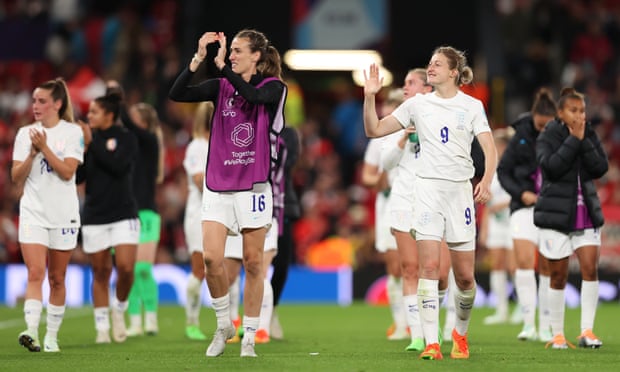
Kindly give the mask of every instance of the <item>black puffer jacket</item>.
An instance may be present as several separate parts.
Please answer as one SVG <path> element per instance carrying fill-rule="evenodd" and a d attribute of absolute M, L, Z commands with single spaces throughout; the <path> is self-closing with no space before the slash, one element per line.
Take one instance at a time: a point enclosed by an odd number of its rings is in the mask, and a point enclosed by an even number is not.
<path fill-rule="evenodd" d="M 524 205 L 521 199 L 522 192 L 529 191 L 536 193 L 535 180 L 534 176 L 536 172 L 538 165 L 535 152 L 536 146 L 536 140 L 539 134 L 534 125 L 533 119 L 531 114 L 524 114 L 517 121 L 512 124 L 515 130 L 515 134 L 511 139 L 504 152 L 498 165 L 497 173 L 498 179 L 501 185 L 511 196 L 510 209 L 512 214 L 517 210 L 528 206 Z"/>
<path fill-rule="evenodd" d="M 534 222 L 537 227 L 552 229 L 568 233 L 576 230 L 575 222 L 577 199 L 578 177 L 580 177 L 583 196 L 589 215 L 594 227 L 599 227 L 603 225 L 604 219 L 594 180 L 603 176 L 608 171 L 608 159 L 597 136 L 590 123 L 586 124 L 584 139 L 580 140 L 570 134 L 564 123 L 557 119 L 548 123 L 538 139 L 536 149 L 537 159 L 542 171 L 543 183 L 534 212 Z"/>

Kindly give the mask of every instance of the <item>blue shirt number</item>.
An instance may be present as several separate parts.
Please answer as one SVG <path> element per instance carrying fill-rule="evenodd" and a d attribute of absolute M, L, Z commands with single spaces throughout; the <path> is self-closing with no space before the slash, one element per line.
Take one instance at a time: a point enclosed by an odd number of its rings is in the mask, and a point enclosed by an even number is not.
<path fill-rule="evenodd" d="M 470 225 L 472 222 L 472 213 L 470 208 L 466 208 L 465 211 L 465 219 L 466 225 Z"/>
<path fill-rule="evenodd" d="M 448 127 L 443 127 L 442 129 L 441 127 L 440 134 L 442 143 L 446 144 L 449 140 L 449 136 Z"/>
<path fill-rule="evenodd" d="M 265 195 L 252 195 L 252 212 L 258 212 L 256 211 L 263 212 L 265 209 Z"/>

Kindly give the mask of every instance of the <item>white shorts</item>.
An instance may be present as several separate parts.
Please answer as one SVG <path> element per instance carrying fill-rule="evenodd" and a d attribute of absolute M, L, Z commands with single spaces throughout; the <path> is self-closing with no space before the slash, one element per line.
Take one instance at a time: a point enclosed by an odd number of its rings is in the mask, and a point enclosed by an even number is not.
<path fill-rule="evenodd" d="M 224 257 L 233 259 L 242 260 L 243 256 L 243 238 L 241 234 L 235 235 L 228 235 L 226 239 L 224 254 Z"/>
<path fill-rule="evenodd" d="M 213 192 L 204 186 L 203 191 L 202 208 L 201 217 L 202 221 L 215 221 L 221 223 L 226 226 L 233 235 L 239 233 L 245 228 L 254 228 L 269 227 L 272 221 L 273 212 L 272 189 L 269 183 L 255 184 L 251 191 L 228 192 Z"/>
<path fill-rule="evenodd" d="M 386 197 L 383 193 L 378 193 L 375 202 L 375 246 L 378 252 L 384 253 L 388 250 L 396 250 L 396 241 L 391 232 L 390 219 L 390 215 L 388 210 L 388 206 L 390 197 Z"/>
<path fill-rule="evenodd" d="M 599 228 L 590 228 L 584 230 L 572 232 L 568 234 L 554 230 L 548 229 L 540 229 L 540 238 L 541 244 L 539 250 L 542 255 L 549 259 L 557 260 L 569 257 L 579 248 L 585 246 L 601 246 L 601 237 Z"/>
<path fill-rule="evenodd" d="M 444 237 L 447 243 L 460 243 L 474 241 L 476 233 L 476 223 L 472 185 L 470 181 L 456 182 L 432 179 L 426 179 L 417 177 L 415 181 L 416 198 L 415 196 L 412 226 L 415 231 L 426 237 L 433 236 L 440 242 Z"/>
<path fill-rule="evenodd" d="M 512 237 L 510 231 L 510 219 L 501 220 L 497 220 L 494 216 L 489 216 L 487 228 L 487 234 L 486 247 L 489 249 L 503 248 L 506 249 L 512 249 L 513 245 Z"/>
<path fill-rule="evenodd" d="M 241 233 L 236 235 L 229 235 L 226 240 L 225 248 L 224 257 L 227 258 L 242 260 L 243 256 L 243 237 Z M 264 248 L 264 252 L 271 251 L 277 251 L 278 233 L 279 226 L 277 219 L 273 218 L 271 226 L 267 231 L 265 239 Z"/>
<path fill-rule="evenodd" d="M 510 224 L 511 236 L 513 240 L 528 240 L 538 246 L 539 244 L 539 228 L 534 225 L 534 220 L 533 216 L 534 212 L 534 207 L 522 208 L 513 212 L 510 217 Z"/>
<path fill-rule="evenodd" d="M 184 222 L 184 227 L 185 239 L 188 250 L 190 254 L 196 252 L 201 253 L 203 252 L 202 231 L 201 221 L 193 220 L 188 220 Z"/>
<path fill-rule="evenodd" d="M 279 224 L 276 218 L 273 218 L 271 226 L 268 228 L 265 239 L 264 250 L 265 252 L 270 251 L 277 251 L 278 247 Z"/>
<path fill-rule="evenodd" d="M 390 224 L 391 228 L 398 231 L 408 233 L 412 230 L 413 210 L 413 202 L 414 198 L 413 195 L 408 197 L 399 194 L 391 193 L 388 200 L 388 209 Z"/>
<path fill-rule="evenodd" d="M 18 240 L 20 243 L 33 244 L 41 244 L 51 249 L 64 251 L 74 249 L 77 245 L 79 227 L 61 228 L 47 228 L 39 226 L 27 224 L 20 221 L 18 231 Z"/>
<path fill-rule="evenodd" d="M 91 225 L 86 225 L 82 226 L 83 249 L 85 253 L 90 254 L 96 253 L 122 244 L 138 244 L 140 236 L 140 225 L 138 217 L 131 219 L 127 219 L 107 224 Z"/>

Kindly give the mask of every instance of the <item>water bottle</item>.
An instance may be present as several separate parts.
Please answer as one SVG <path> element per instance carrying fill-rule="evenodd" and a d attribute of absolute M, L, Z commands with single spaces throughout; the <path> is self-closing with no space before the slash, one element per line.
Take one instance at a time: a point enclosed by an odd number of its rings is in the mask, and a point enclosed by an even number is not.
<path fill-rule="evenodd" d="M 413 132 L 408 134 L 408 138 L 411 143 L 418 143 L 419 141 L 419 140 L 417 132 Z"/>

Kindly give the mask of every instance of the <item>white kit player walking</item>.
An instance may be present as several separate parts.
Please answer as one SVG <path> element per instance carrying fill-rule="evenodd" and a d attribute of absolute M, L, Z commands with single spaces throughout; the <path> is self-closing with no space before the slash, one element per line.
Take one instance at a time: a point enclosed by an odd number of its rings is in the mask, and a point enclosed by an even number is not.
<path fill-rule="evenodd" d="M 28 279 L 25 296 L 24 312 L 27 329 L 18 336 L 19 343 L 30 351 L 37 352 L 41 350 L 38 333 L 42 309 L 42 286 L 47 266 L 50 291 L 47 309 L 47 330 L 44 341 L 44 352 L 60 352 L 56 338 L 65 313 L 65 274 L 73 250 L 77 244 L 77 238 L 80 225 L 79 204 L 75 180 L 76 169 L 83 160 L 84 142 L 81 127 L 73 123 L 73 112 L 65 82 L 61 78 L 40 84 L 34 91 L 32 108 L 36 122 L 19 129 L 15 141 L 11 174 L 13 182 L 24 187 L 20 202 L 18 238 L 22 255 L 28 271 Z"/>
<path fill-rule="evenodd" d="M 370 139 L 365 151 L 361 177 L 363 185 L 376 190 L 375 207 L 375 249 L 383 255 L 387 275 L 386 292 L 392 316 L 392 324 L 386 333 L 388 340 L 400 340 L 409 338 L 405 311 L 403 301 L 401 266 L 396 240 L 390 229 L 390 221 L 387 207 L 391 192 L 390 188 L 398 170 L 394 167 L 389 170 L 385 170 L 382 165 L 382 153 L 385 148 L 397 148 L 397 142 L 402 136 L 402 132 L 396 132 L 384 137 Z M 394 89 L 389 93 L 387 98 L 381 107 L 382 115 L 390 114 L 405 98 L 401 89 Z"/>
<path fill-rule="evenodd" d="M 191 340 L 207 340 L 206 335 L 200 330 L 199 323 L 202 284 L 205 278 L 205 267 L 203 259 L 202 229 L 201 224 L 202 193 L 207 159 L 209 150 L 209 138 L 214 106 L 212 102 L 201 102 L 198 107 L 194 116 L 193 131 L 193 138 L 187 147 L 183 164 L 188 180 L 188 194 L 185 211 L 184 222 L 184 231 L 187 245 L 190 256 L 191 271 L 188 277 L 186 292 L 187 297 L 185 306 L 186 322 L 185 335 Z"/>
<path fill-rule="evenodd" d="M 492 196 L 485 206 L 478 238 L 488 251 L 491 269 L 490 274 L 490 291 L 495 299 L 495 313 L 486 317 L 483 322 L 487 325 L 501 324 L 509 321 L 509 309 L 508 276 L 514 272 L 514 260 L 512 238 L 510 228 L 510 206 L 511 196 L 502 188 L 496 173 L 492 180 L 491 187 Z M 502 155 L 513 132 L 512 128 L 507 129 L 501 128 L 494 131 L 494 137 L 499 158 Z M 517 315 L 520 310 L 516 310 Z"/>
<path fill-rule="evenodd" d="M 397 132 L 400 137 L 395 145 L 390 147 L 384 146 L 381 156 L 381 165 L 386 170 L 397 169 L 391 184 L 392 185 L 387 207 L 391 231 L 396 240 L 402 276 L 402 298 L 411 340 L 410 344 L 406 347 L 406 351 L 422 351 L 425 345 L 420 322 L 417 298 L 418 276 L 418 252 L 415 240 L 411 234 L 413 215 L 413 207 L 415 196 L 414 184 L 417 161 L 420 155 L 420 146 L 417 134 L 412 126 Z M 409 71 L 405 78 L 403 89 L 405 100 L 419 93 L 423 94 L 431 92 L 432 88 L 427 82 L 426 70 L 422 68 L 416 68 Z M 447 278 L 449 267 L 449 262 L 447 246 L 442 243 L 442 250 L 445 250 L 440 265 L 440 280 L 439 285 L 440 303 L 447 291 Z"/>
<path fill-rule="evenodd" d="M 205 183 L 201 215 L 202 223 L 204 261 L 206 266 L 206 278 L 216 316 L 217 328 L 212 341 L 204 354 L 208 357 L 217 357 L 224 353 L 226 341 L 234 336 L 235 330 L 230 317 L 229 283 L 224 264 L 224 253 L 227 235 L 242 233 L 244 264 L 247 274 L 244 295 L 244 337 L 242 341 L 240 357 L 256 357 L 254 337 L 258 328 L 264 281 L 262 273 L 264 239 L 272 220 L 273 201 L 270 183 L 270 165 L 276 151 L 275 142 L 284 125 L 283 110 L 286 94 L 286 86 L 281 79 L 281 60 L 278 51 L 260 31 L 246 29 L 237 33 L 230 44 L 230 67 L 225 60 L 228 50 L 226 35 L 222 32 L 205 32 L 198 42 L 198 50 L 191 62 L 178 76 L 169 93 L 171 99 L 181 102 L 213 101 L 215 106 L 210 141 L 218 144 L 210 147 L 205 174 Z M 207 56 L 207 44 L 218 43 L 219 49 L 213 61 L 223 77 L 204 80 L 195 86 L 192 82 L 192 76 Z"/>
<path fill-rule="evenodd" d="M 418 287 L 418 303 L 426 347 L 420 356 L 423 360 L 443 359 L 438 341 L 439 311 L 439 269 L 441 240 L 445 239 L 450 249 L 451 260 L 457 286 L 454 292 L 457 318 L 452 334 L 453 342 L 451 357 L 457 359 L 469 358 L 467 334 L 476 288 L 474 274 L 476 225 L 475 220 L 474 202 L 485 203 L 490 197 L 490 184 L 497 164 L 497 155 L 484 109 L 481 102 L 461 92 L 458 86 L 472 81 L 473 73 L 463 53 L 451 47 L 439 47 L 434 52 L 427 69 L 428 83 L 434 87 L 434 93 L 419 94 L 407 100 L 389 116 L 379 120 L 375 108 L 375 95 L 381 87 L 377 65 L 371 65 L 365 82 L 364 121 L 366 133 L 371 137 L 382 136 L 409 126 L 414 122 L 421 146 L 420 166 L 416 170 L 414 213 L 413 226 L 418 247 L 420 269 Z M 471 145 L 475 135 L 485 155 L 485 174 L 473 190 L 471 180 L 474 174 Z"/>

